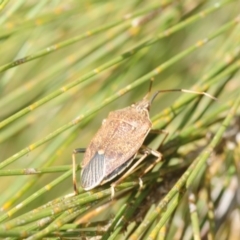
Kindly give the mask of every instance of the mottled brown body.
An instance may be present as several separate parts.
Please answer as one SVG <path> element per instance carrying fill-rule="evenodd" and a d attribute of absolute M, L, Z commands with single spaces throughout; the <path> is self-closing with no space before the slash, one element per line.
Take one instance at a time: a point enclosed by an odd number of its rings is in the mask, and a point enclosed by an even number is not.
<path fill-rule="evenodd" d="M 150 102 L 145 98 L 137 103 L 123 109 L 117 110 L 109 113 L 107 119 L 103 120 L 102 125 L 91 141 L 87 148 L 82 162 L 81 185 L 86 191 L 111 180 L 120 173 L 131 163 L 144 141 L 151 128 L 152 124 L 149 118 L 149 108 Z"/>
<path fill-rule="evenodd" d="M 142 145 L 149 132 L 157 134 L 164 133 L 165 135 L 160 146 L 162 145 L 168 134 L 168 132 L 163 130 L 151 130 L 152 124 L 149 117 L 149 113 L 150 105 L 158 94 L 164 92 L 183 92 L 204 95 L 216 100 L 217 99 L 207 93 L 181 89 L 159 90 L 152 96 L 150 100 L 147 99 L 151 89 L 151 83 L 150 85 L 149 92 L 143 99 L 137 103 L 123 109 L 117 110 L 109 113 L 108 117 L 103 122 L 101 127 L 91 141 L 87 149 L 78 148 L 74 150 L 72 155 L 73 165 L 73 180 L 74 190 L 77 195 L 78 191 L 76 181 L 76 163 L 75 154 L 86 152 L 85 153 L 82 163 L 81 180 L 81 185 L 83 189 L 90 190 L 111 180 L 126 169 L 140 151 L 141 155 L 137 161 L 130 167 L 126 171 L 118 180 L 111 184 L 112 199 L 114 195 L 114 187 L 116 186 L 131 173 L 143 161 L 151 154 L 156 158 L 153 164 L 146 168 L 139 178 L 139 185 L 142 186 L 141 177 L 152 169 L 162 158 L 162 154 L 158 151 Z"/>

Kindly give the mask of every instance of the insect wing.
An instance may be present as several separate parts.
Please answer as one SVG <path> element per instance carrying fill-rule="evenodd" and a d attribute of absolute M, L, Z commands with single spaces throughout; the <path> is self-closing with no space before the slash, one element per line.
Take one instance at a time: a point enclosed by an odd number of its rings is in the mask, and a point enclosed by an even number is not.
<path fill-rule="evenodd" d="M 81 185 L 85 190 L 89 190 L 99 185 L 105 176 L 105 161 L 104 154 L 99 154 L 97 151 L 96 153 L 93 157 L 88 163 L 82 170 L 81 175 Z"/>

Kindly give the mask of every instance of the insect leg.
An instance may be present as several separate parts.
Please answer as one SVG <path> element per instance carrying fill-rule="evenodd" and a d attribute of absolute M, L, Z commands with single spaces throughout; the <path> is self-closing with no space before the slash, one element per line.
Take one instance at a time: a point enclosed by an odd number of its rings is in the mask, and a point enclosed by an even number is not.
<path fill-rule="evenodd" d="M 156 157 L 155 161 L 146 169 L 144 171 L 140 176 L 139 179 L 140 185 L 141 187 L 142 179 L 141 181 L 142 176 L 143 176 L 153 168 L 158 162 L 162 160 L 162 154 L 159 152 L 155 150 L 151 149 L 147 147 L 145 147 L 150 153 L 151 154 Z"/>
<path fill-rule="evenodd" d="M 151 152 L 147 150 L 144 150 L 144 152 L 142 156 L 131 166 L 123 176 L 113 183 L 111 185 L 111 196 L 112 200 L 115 194 L 115 192 L 114 188 L 124 179 L 131 174 L 134 169 L 149 155 L 151 154 Z"/>
<path fill-rule="evenodd" d="M 74 149 L 72 153 L 72 158 L 73 174 L 73 185 L 75 194 L 76 194 L 77 196 L 78 192 L 76 177 L 76 154 L 81 153 L 83 153 L 87 150 L 84 148 L 76 148 L 78 149 Z"/>
<path fill-rule="evenodd" d="M 163 134 L 165 135 L 163 139 L 160 144 L 159 148 L 161 148 L 161 147 L 165 141 L 169 133 L 167 130 L 152 129 L 151 128 L 150 133 L 156 134 L 160 134 L 158 135 Z"/>

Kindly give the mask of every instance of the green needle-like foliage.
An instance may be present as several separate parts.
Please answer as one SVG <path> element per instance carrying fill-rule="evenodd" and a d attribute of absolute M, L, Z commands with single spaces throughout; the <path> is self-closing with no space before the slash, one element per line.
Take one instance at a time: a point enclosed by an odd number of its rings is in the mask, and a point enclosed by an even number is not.
<path fill-rule="evenodd" d="M 239 109 L 240 97 L 240 5 L 238 0 L 156 1 L 74 1 L 16 1 L 2 0 L 0 4 L 0 147 L 1 156 L 0 167 L 1 192 L 0 239 L 128 239 L 132 240 L 181 239 L 239 239 L 240 233 L 239 227 L 240 125 Z M 111 182 L 85 192 L 78 183 L 79 194 L 74 194 L 72 176 L 72 151 L 76 148 L 86 148 L 96 132 L 110 111 L 126 107 L 142 99 L 148 92 L 152 82 L 151 97 L 157 90 L 176 89 L 186 89 L 210 94 L 176 93 L 160 93 L 153 101 L 150 112 L 154 130 L 164 130 L 165 134 L 149 134 L 143 144 L 162 153 L 163 159 L 154 166 L 155 157 L 150 155 L 115 188 L 115 196 L 111 199 Z M 79 182 L 82 157 L 81 153 L 77 157 L 77 182 Z M 141 175 L 142 187 L 138 187 Z M 141 156 L 139 151 L 136 160 Z M 216 97 L 215 101 L 209 95 Z M 145 174 L 146 169 L 152 169 Z"/>

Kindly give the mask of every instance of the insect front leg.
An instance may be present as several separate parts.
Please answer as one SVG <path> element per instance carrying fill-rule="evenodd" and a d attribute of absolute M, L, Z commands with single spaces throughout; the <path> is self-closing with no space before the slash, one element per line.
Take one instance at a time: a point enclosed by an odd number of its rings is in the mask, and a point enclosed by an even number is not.
<path fill-rule="evenodd" d="M 72 177 L 73 175 L 73 186 L 75 194 L 76 196 L 79 193 L 78 190 L 76 176 L 76 154 L 83 153 L 87 150 L 84 148 L 76 148 L 78 149 L 74 149 L 72 153 L 72 160 L 73 172 Z"/>

